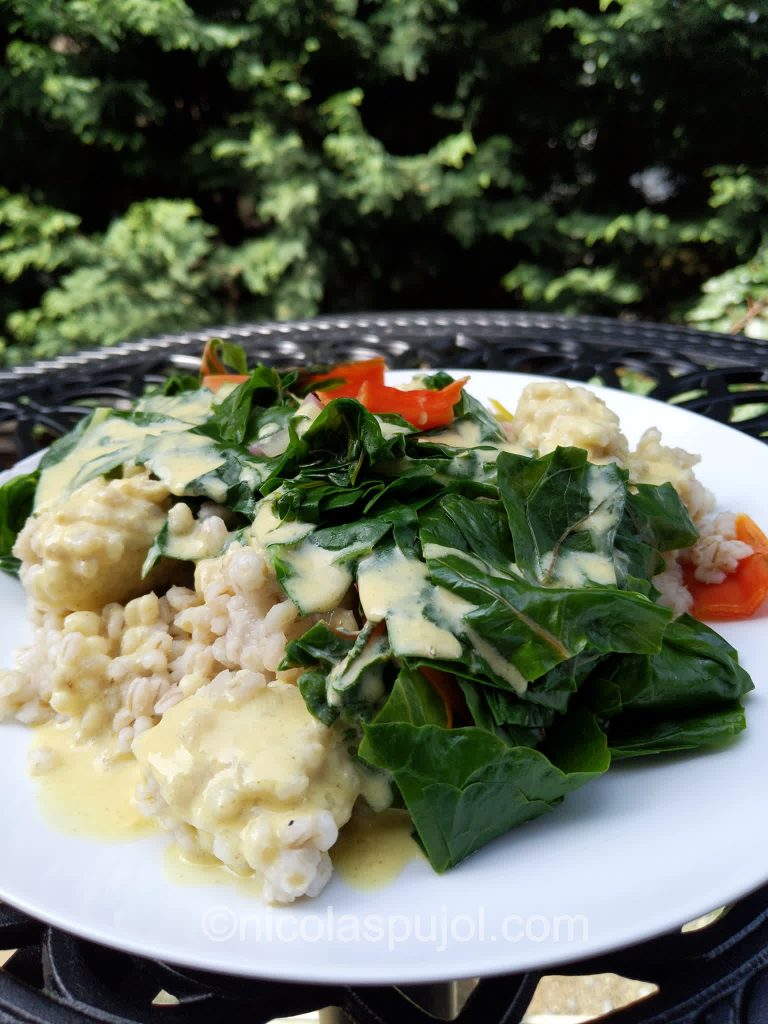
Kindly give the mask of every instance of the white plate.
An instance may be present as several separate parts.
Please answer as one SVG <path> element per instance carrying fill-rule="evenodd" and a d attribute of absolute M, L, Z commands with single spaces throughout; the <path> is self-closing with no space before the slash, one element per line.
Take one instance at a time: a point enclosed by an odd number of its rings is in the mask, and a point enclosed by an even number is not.
<path fill-rule="evenodd" d="M 39 812 L 34 783 L 24 769 L 30 731 L 15 725 L 0 726 L 0 762 L 4 822 L 0 853 L 0 898 L 48 922 L 103 944 L 185 965 L 257 977 L 328 983 L 426 982 L 506 972 L 569 961 L 658 934 L 741 895 L 768 879 L 768 661 L 765 656 L 766 611 L 752 621 L 723 625 L 721 631 L 738 650 L 757 687 L 747 700 L 748 730 L 724 751 L 622 765 L 570 796 L 553 812 L 498 840 L 444 876 L 434 875 L 426 863 L 412 861 L 396 881 L 379 891 L 359 892 L 335 878 L 319 898 L 283 909 L 268 909 L 233 888 L 174 884 L 166 877 L 161 836 L 125 843 L 100 842 L 57 833 Z M 765 525 L 768 520 L 768 447 L 754 439 L 678 408 L 620 392 L 596 389 L 619 414 L 632 444 L 649 424 L 661 427 L 665 442 L 704 454 L 698 476 L 716 492 L 720 507 L 746 512 Z M 0 581 L 0 648 L 3 664 L 10 664 L 12 649 L 27 633 L 20 585 L 5 576 Z M 511 407 L 529 376 L 474 372 L 469 389 L 482 400 L 494 397 Z"/>

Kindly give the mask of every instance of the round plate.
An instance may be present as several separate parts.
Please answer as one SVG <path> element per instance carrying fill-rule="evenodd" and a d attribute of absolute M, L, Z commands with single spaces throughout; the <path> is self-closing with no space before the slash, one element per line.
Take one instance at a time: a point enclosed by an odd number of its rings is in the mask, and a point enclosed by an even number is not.
<path fill-rule="evenodd" d="M 715 752 L 622 764 L 569 797 L 553 812 L 502 837 L 442 877 L 433 873 L 426 862 L 414 861 L 386 888 L 361 893 L 335 877 L 319 898 L 282 908 L 267 908 L 232 886 L 174 884 L 165 873 L 162 835 L 120 844 L 62 835 L 42 816 L 25 762 L 31 732 L 17 724 L 0 726 L 0 769 L 3 781 L 4 828 L 0 852 L 0 898 L 39 918 L 97 942 L 183 965 L 256 977 L 327 983 L 428 982 L 554 965 L 625 945 L 673 928 L 756 887 L 768 878 L 768 668 L 764 648 L 766 609 L 749 622 L 723 624 L 720 631 L 737 648 L 757 687 L 747 699 L 748 730 L 734 744 Z M 664 442 L 703 454 L 698 477 L 717 494 L 719 507 L 747 513 L 764 525 L 768 519 L 768 447 L 732 429 L 675 407 L 625 393 L 594 388 L 619 415 L 632 445 L 650 424 L 662 428 Z M 0 648 L 3 664 L 11 664 L 12 650 L 28 633 L 20 584 L 5 576 L 0 581 Z M 535 377 L 476 371 L 468 388 L 480 399 L 494 398 L 513 408 L 521 388 Z"/>

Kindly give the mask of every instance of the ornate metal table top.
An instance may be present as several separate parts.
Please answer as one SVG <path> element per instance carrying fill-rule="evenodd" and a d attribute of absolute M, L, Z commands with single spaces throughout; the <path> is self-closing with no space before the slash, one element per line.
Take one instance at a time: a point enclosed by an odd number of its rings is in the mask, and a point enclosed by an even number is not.
<path fill-rule="evenodd" d="M 491 312 L 366 315 L 267 324 L 244 324 L 132 342 L 109 349 L 95 349 L 0 372 L 0 422 L 18 422 L 16 443 L 19 454 L 27 454 L 45 442 L 45 428 L 54 432 L 70 427 L 94 399 L 106 404 L 138 394 L 144 386 L 177 369 L 196 370 L 204 342 L 215 336 L 238 342 L 245 347 L 251 360 L 284 365 L 305 365 L 384 355 L 391 367 L 431 367 L 506 370 L 598 381 L 617 388 L 639 374 L 654 397 L 674 402 L 760 437 L 768 428 L 768 414 L 758 406 L 768 400 L 768 343 L 650 323 L 627 323 L 599 318 L 504 312 Z"/>

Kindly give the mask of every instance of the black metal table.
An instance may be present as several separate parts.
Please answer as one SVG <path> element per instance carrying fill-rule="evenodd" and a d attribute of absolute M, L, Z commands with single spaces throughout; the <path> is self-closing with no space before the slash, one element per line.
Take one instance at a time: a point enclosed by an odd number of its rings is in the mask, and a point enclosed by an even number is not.
<path fill-rule="evenodd" d="M 640 381 L 653 397 L 674 402 L 765 440 L 768 436 L 768 343 L 655 324 L 506 312 L 468 312 L 352 316 L 292 322 L 249 324 L 161 337 L 0 371 L 0 429 L 14 458 L 29 454 L 71 426 L 94 404 L 120 404 L 173 371 L 196 370 L 203 342 L 214 336 L 236 341 L 246 347 L 250 360 L 285 365 L 305 365 L 384 355 L 391 366 L 505 370 L 559 376 L 617 386 Z M 233 978 L 184 969 L 101 947 L 31 919 L 0 904 L 0 948 L 18 950 L 0 971 L 0 1024 L 7 1022 L 173 1021 L 184 1024 L 217 1018 L 253 1024 L 326 1006 L 340 1007 L 355 1024 L 396 1021 L 405 1024 L 432 1020 L 419 993 L 394 987 L 308 986 Z M 768 885 L 748 895 L 705 929 L 671 933 L 623 950 L 555 968 L 557 974 L 579 975 L 611 972 L 657 984 L 659 991 L 654 997 L 601 1018 L 626 1024 L 762 1024 L 768 1020 Z M 545 970 L 480 980 L 457 1019 L 464 1022 L 517 1024 Z M 161 989 L 174 994 L 178 1004 L 158 1007 L 152 1001 Z"/>

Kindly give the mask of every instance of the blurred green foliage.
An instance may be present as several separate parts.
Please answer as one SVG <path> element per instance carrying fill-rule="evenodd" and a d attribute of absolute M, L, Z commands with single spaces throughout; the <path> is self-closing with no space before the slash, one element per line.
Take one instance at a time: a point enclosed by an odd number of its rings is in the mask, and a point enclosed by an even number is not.
<path fill-rule="evenodd" d="M 88 344 L 224 321 L 368 309 L 507 306 L 642 317 L 768 335 L 768 132 L 768 11 L 765 0 L 606 0 L 569 6 L 531 0 L 292 0 L 0 0 L 0 40 L 6 57 L 0 68 L 0 360 L 19 362 Z"/>

